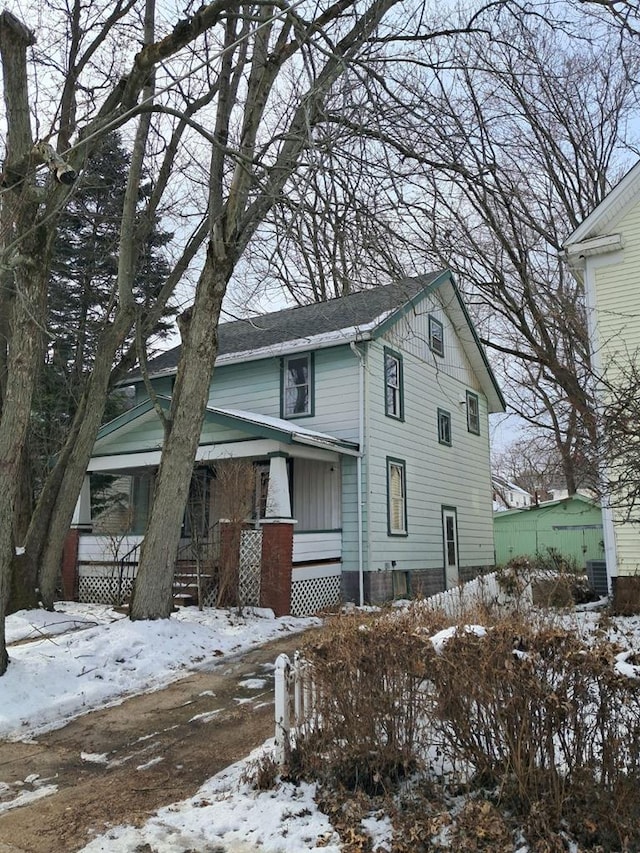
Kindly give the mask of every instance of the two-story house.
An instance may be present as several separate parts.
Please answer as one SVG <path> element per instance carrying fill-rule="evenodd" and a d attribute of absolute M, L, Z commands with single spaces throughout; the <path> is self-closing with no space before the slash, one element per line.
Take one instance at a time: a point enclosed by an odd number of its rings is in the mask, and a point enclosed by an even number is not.
<path fill-rule="evenodd" d="M 219 330 L 219 350 L 196 461 L 194 501 L 204 537 L 221 524 L 217 472 L 231 459 L 250 459 L 255 473 L 256 493 L 250 527 L 272 541 L 276 527 L 292 540 L 290 556 L 280 557 L 290 591 L 290 612 L 303 614 L 340 601 L 377 602 L 411 594 L 432 594 L 493 566 L 494 556 L 488 413 L 505 410 L 503 398 L 450 271 L 443 271 L 313 304 L 222 324 Z M 143 535 L 163 438 L 163 428 L 139 375 L 134 375 L 136 406 L 100 429 L 88 471 L 117 474 L 120 488 L 129 489 L 131 528 L 119 543 L 120 553 L 133 548 Z M 89 600 L 108 600 L 114 574 L 104 550 L 115 538 L 90 529 L 88 484 L 77 507 L 79 595 Z M 168 407 L 180 352 L 179 346 L 149 362 L 150 377 L 160 402 Z"/>
<path fill-rule="evenodd" d="M 566 240 L 563 247 L 565 257 L 576 274 L 584 283 L 591 357 L 600 404 L 610 400 L 608 389 L 625 382 L 625 373 L 632 367 L 637 367 L 640 342 L 640 161 L 625 176 Z M 640 521 L 637 509 L 628 506 L 623 492 L 605 496 L 602 509 L 607 573 L 617 610 L 640 612 Z M 610 476 L 612 459 L 601 459 L 604 481 L 614 480 L 616 475 Z"/>

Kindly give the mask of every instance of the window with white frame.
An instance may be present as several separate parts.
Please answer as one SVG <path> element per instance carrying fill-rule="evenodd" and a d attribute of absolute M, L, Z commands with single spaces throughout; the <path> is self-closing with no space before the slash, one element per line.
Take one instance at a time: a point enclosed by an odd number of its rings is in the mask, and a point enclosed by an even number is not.
<path fill-rule="evenodd" d="M 313 414 L 313 360 L 311 352 L 306 354 L 285 357 L 282 361 L 281 413 L 284 418 L 309 415 Z"/>
<path fill-rule="evenodd" d="M 429 342 L 429 346 L 432 351 L 439 356 L 444 357 L 444 339 L 443 326 L 442 322 L 430 314 L 428 320 Z"/>
<path fill-rule="evenodd" d="M 479 435 L 480 433 L 480 422 L 479 399 L 477 394 L 467 391 L 466 396 L 467 428 L 469 432 Z"/>
<path fill-rule="evenodd" d="M 403 407 L 404 400 L 403 381 L 403 367 L 401 355 L 385 348 L 384 357 L 385 385 L 385 413 L 387 416 L 402 420 L 404 416 Z"/>
<path fill-rule="evenodd" d="M 388 509 L 388 535 L 407 535 L 406 505 L 406 466 L 403 460 L 387 458 L 387 487 Z"/>
<path fill-rule="evenodd" d="M 452 442 L 451 435 L 451 417 L 450 413 L 439 408 L 437 412 L 438 432 L 438 440 L 440 444 L 451 446 Z"/>

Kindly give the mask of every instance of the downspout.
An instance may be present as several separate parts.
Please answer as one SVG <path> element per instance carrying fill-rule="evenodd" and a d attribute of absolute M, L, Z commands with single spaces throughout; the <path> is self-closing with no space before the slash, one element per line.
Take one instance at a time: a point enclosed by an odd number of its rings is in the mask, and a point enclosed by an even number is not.
<path fill-rule="evenodd" d="M 358 571 L 359 593 L 359 606 L 364 606 L 364 578 L 363 547 L 362 478 L 362 464 L 364 441 L 364 357 L 362 353 L 357 347 L 354 342 L 350 342 L 350 348 L 359 361 L 359 413 L 358 434 L 359 453 L 356 459 L 357 471 L 357 525 L 358 547 Z"/>

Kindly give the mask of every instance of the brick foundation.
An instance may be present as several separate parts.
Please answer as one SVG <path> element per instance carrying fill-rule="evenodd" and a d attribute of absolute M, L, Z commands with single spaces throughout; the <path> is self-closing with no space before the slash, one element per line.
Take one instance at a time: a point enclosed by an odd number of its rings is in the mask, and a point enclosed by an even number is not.
<path fill-rule="evenodd" d="M 620 615 L 633 615 L 640 614 L 640 576 L 619 576 L 611 578 L 612 584 L 613 600 L 612 605 L 614 613 Z"/>
<path fill-rule="evenodd" d="M 260 604 L 273 610 L 276 616 L 289 615 L 291 610 L 292 568 L 293 546 L 293 524 L 285 522 L 263 523 L 262 529 L 261 584 Z"/>

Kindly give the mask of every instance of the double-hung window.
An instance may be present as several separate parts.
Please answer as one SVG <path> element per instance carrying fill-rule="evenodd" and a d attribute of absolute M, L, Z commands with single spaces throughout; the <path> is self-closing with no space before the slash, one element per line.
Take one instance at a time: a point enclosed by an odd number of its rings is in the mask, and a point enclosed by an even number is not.
<path fill-rule="evenodd" d="M 282 361 L 281 384 L 281 413 L 284 418 L 313 415 L 313 353 L 285 357 Z"/>
<path fill-rule="evenodd" d="M 451 417 L 450 413 L 441 409 L 437 409 L 438 435 L 438 440 L 440 444 L 451 446 L 452 442 L 451 433 Z"/>
<path fill-rule="evenodd" d="M 429 347 L 436 354 L 441 357 L 444 357 L 444 335 L 442 322 L 433 316 L 429 314 L 428 321 Z"/>
<path fill-rule="evenodd" d="M 404 416 L 403 406 L 404 402 L 403 377 L 403 365 L 401 355 L 385 348 L 384 355 L 385 395 L 385 414 L 390 417 L 403 420 Z"/>
<path fill-rule="evenodd" d="M 388 535 L 407 535 L 406 500 L 406 466 L 403 460 L 387 458 L 387 489 L 388 511 Z"/>
<path fill-rule="evenodd" d="M 478 435 L 480 434 L 480 423 L 479 400 L 478 395 L 467 390 L 466 396 L 467 428 L 469 432 Z"/>

